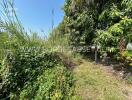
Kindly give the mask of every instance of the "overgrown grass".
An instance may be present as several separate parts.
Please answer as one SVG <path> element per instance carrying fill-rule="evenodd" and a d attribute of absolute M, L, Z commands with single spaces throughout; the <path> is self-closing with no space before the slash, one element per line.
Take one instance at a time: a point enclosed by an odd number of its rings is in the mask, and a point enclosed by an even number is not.
<path fill-rule="evenodd" d="M 125 97 L 127 95 L 123 94 L 127 91 L 125 91 L 125 86 L 124 82 L 121 82 L 123 81 L 117 79 L 111 75 L 109 74 L 104 70 L 99 66 L 101 65 L 96 65 L 90 62 L 84 61 L 84 63 L 76 68 L 75 67 L 74 73 L 76 81 L 75 86 L 76 84 L 76 94 L 82 98 L 84 100 L 126 100 Z"/>
<path fill-rule="evenodd" d="M 11 98 L 9 99 L 16 100 L 32 99 L 39 100 L 62 100 L 71 98 L 74 94 L 73 81 L 72 72 L 68 69 L 66 67 L 62 61 L 62 59 L 55 53 L 60 51 L 59 48 L 55 48 L 58 46 L 67 45 L 67 39 L 64 37 L 60 37 L 59 35 L 53 34 L 52 34 L 48 40 L 41 39 L 43 38 L 38 37 L 37 33 L 31 32 L 27 34 L 17 17 L 17 16 L 14 10 L 14 4 L 12 0 L 4 0 L 0 1 L 0 6 L 3 6 L 0 10 L 4 16 L 0 16 L 0 29 L 4 32 L 0 33 L 1 37 L 0 38 L 0 50 L 1 48 L 0 55 L 0 99 Z M 12 16 L 9 15 L 9 10 L 12 9 Z"/>

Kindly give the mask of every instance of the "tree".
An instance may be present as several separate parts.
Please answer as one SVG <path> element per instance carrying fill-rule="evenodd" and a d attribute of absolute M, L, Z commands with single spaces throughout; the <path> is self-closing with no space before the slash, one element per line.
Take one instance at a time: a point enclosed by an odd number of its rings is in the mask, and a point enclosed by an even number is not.
<path fill-rule="evenodd" d="M 96 44 L 100 45 L 101 46 L 103 51 L 113 52 L 117 52 L 119 48 L 121 52 L 123 48 L 124 49 L 125 49 L 128 42 L 132 41 L 132 27 L 132 19 L 131 12 L 132 14 L 132 9 L 130 9 L 132 6 L 132 0 L 122 0 L 122 2 L 116 2 L 111 4 L 107 4 L 107 5 L 100 15 L 99 18 L 99 30 L 98 28 L 96 37 L 97 36 L 95 40 Z"/>

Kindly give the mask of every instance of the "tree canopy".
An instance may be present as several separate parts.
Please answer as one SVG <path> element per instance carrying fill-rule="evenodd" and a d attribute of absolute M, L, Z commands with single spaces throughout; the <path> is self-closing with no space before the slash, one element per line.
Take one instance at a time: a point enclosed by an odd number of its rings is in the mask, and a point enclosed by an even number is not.
<path fill-rule="evenodd" d="M 65 14 L 63 22 L 60 24 L 61 30 L 66 30 L 62 32 L 64 33 L 62 34 L 69 34 L 70 42 L 71 45 L 100 45 L 104 51 L 104 48 L 106 52 L 108 50 L 110 51 L 114 51 L 115 49 L 119 49 L 118 47 L 120 42 L 122 38 L 124 38 L 126 43 L 125 42 L 125 47 L 127 43 L 132 41 L 132 0 L 87 0 L 66 0 L 65 3 L 64 10 Z"/>

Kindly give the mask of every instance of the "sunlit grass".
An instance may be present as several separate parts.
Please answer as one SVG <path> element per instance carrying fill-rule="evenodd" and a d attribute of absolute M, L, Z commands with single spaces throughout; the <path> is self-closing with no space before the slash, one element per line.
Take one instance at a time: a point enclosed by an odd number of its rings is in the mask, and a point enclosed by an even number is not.
<path fill-rule="evenodd" d="M 124 82 L 121 82 L 123 81 L 117 79 L 111 75 L 110 75 L 98 65 L 92 64 L 94 63 L 84 61 L 84 63 L 76 68 L 75 68 L 74 72 L 76 80 L 76 94 L 81 97 L 82 97 L 83 100 L 125 100 L 125 96 L 124 92 L 126 92 L 124 88 L 125 86 Z"/>

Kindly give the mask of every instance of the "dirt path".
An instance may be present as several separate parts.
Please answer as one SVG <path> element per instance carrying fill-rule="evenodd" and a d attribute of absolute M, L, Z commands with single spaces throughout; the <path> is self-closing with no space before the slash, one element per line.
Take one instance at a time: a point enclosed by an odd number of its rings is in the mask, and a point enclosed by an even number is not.
<path fill-rule="evenodd" d="M 94 63 L 86 61 L 82 61 L 84 62 L 79 66 L 78 66 L 74 69 L 74 73 L 76 80 L 76 84 L 75 82 L 76 88 L 76 93 L 80 99 L 81 96 L 81 99 L 86 100 L 132 100 L 132 86 L 127 84 L 126 83 L 126 82 L 119 77 L 113 74 L 112 70 L 110 70 L 99 64 L 100 65 L 95 65 Z"/>

